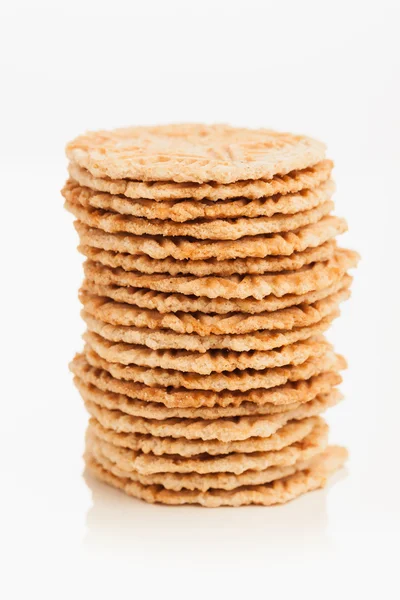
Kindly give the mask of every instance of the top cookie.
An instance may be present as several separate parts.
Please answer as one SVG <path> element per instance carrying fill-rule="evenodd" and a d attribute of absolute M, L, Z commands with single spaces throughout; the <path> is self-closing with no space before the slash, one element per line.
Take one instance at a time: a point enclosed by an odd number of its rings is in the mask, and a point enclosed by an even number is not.
<path fill-rule="evenodd" d="M 152 127 L 139 127 L 93 132 L 80 136 L 67 145 L 66 152 L 69 159 L 97 177 L 108 177 L 112 179 L 130 179 L 142 181 L 164 181 L 205 183 L 209 181 L 226 184 L 238 181 L 264 178 L 271 179 L 275 174 L 284 175 L 296 169 L 304 169 L 324 159 L 325 145 L 308 137 L 262 129 L 255 130 L 219 125 L 178 124 Z"/>

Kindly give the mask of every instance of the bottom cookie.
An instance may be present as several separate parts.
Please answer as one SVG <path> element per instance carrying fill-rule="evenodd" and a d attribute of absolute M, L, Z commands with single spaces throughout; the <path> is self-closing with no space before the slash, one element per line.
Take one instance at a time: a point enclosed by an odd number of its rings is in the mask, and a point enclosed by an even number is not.
<path fill-rule="evenodd" d="M 153 503 L 159 503 L 171 505 L 194 504 L 199 504 L 205 507 L 238 506 L 254 504 L 266 506 L 285 503 L 307 492 L 323 487 L 326 483 L 328 476 L 340 468 L 344 463 L 347 457 L 347 449 L 337 446 L 331 446 L 312 460 L 307 467 L 287 476 L 262 485 L 255 485 L 243 486 L 230 491 L 219 489 L 211 489 L 205 492 L 194 490 L 185 490 L 175 491 L 167 489 L 160 485 L 144 485 L 136 481 L 114 475 L 97 462 L 93 456 L 88 453 L 85 457 L 87 467 L 97 478 L 121 490 L 134 497 Z"/>

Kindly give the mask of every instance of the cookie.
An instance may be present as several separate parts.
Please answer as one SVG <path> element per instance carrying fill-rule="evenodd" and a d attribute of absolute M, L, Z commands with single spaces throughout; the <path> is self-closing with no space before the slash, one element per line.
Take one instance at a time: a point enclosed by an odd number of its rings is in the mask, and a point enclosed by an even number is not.
<path fill-rule="evenodd" d="M 266 217 L 226 219 L 201 219 L 180 223 L 168 220 L 138 218 L 84 206 L 78 202 L 67 199 L 64 206 L 70 212 L 80 221 L 91 228 L 96 228 L 109 233 L 128 233 L 138 236 L 145 235 L 171 237 L 190 237 L 200 240 L 237 240 L 244 237 L 286 232 L 292 231 L 319 221 L 333 210 L 334 203 L 328 200 L 315 208 L 294 214 L 277 214 L 271 217 Z"/>
<path fill-rule="evenodd" d="M 89 227 L 80 221 L 74 223 L 82 246 L 89 246 L 110 251 L 135 255 L 146 255 L 154 259 L 160 260 L 171 257 L 177 260 L 202 260 L 215 259 L 219 260 L 259 258 L 263 258 L 275 255 L 288 256 L 296 252 L 302 252 L 309 248 L 317 247 L 339 235 L 347 230 L 347 224 L 345 220 L 332 216 L 326 216 L 316 223 L 302 227 L 295 231 L 255 236 L 247 236 L 237 240 L 214 241 L 210 240 L 195 240 L 187 237 L 167 238 L 160 236 L 140 236 L 127 233 L 108 233 L 100 229 Z"/>
<path fill-rule="evenodd" d="M 119 448 L 124 448 L 146 454 L 150 453 L 157 456 L 174 455 L 185 457 L 194 457 L 206 454 L 210 456 L 226 455 L 234 452 L 239 453 L 265 452 L 280 449 L 302 439 L 311 432 L 316 422 L 315 417 L 310 417 L 288 423 L 268 437 L 255 437 L 237 441 L 224 442 L 217 440 L 206 440 L 165 437 L 159 437 L 137 433 L 123 433 L 103 427 L 94 417 L 89 420 L 88 432 L 100 440 Z"/>
<path fill-rule="evenodd" d="M 207 336 L 209 347 L 215 342 L 222 340 L 222 347 L 227 347 L 223 339 L 231 339 L 230 335 L 235 335 L 234 339 L 247 343 L 247 349 L 258 340 L 266 339 L 266 330 L 290 330 L 309 326 L 317 323 L 336 312 L 339 304 L 349 298 L 350 292 L 348 288 L 343 288 L 337 292 L 312 304 L 302 304 L 272 312 L 266 312 L 255 315 L 249 315 L 245 313 L 228 313 L 228 315 L 209 315 L 202 313 L 181 313 L 163 314 L 153 310 L 149 310 L 111 301 L 105 297 L 94 296 L 81 292 L 80 299 L 84 307 L 84 317 L 89 315 L 101 322 L 116 326 L 122 326 L 122 333 L 127 327 L 132 332 L 136 328 L 145 333 L 151 338 L 151 330 L 156 330 L 157 335 L 174 332 L 181 335 L 180 339 L 185 339 L 197 341 L 199 337 Z M 183 334 L 191 334 L 189 338 L 182 338 Z M 251 336 L 245 335 L 251 332 Z"/>
<path fill-rule="evenodd" d="M 119 214 L 148 219 L 170 220 L 175 222 L 182 223 L 196 219 L 229 219 L 243 217 L 271 217 L 277 214 L 295 214 L 315 208 L 331 198 L 335 190 L 335 185 L 331 179 L 315 188 L 302 190 L 296 194 L 286 194 L 252 200 L 245 198 L 238 198 L 213 202 L 207 201 L 200 202 L 186 199 L 177 201 L 170 200 L 158 201 L 142 199 L 132 200 L 122 196 L 103 193 L 97 193 L 89 188 L 80 186 L 73 180 L 69 180 L 63 188 L 62 193 L 65 199 L 73 203 Z"/>
<path fill-rule="evenodd" d="M 143 367 L 132 365 L 127 366 L 117 363 L 109 362 L 101 357 L 89 347 L 85 347 L 85 356 L 91 366 L 106 370 L 115 378 L 144 384 L 154 388 L 158 386 L 178 388 L 185 388 L 189 390 L 210 390 L 214 392 L 221 392 L 227 390 L 231 392 L 240 391 L 249 394 L 249 390 L 254 390 L 260 388 L 268 389 L 290 381 L 294 381 L 308 377 L 303 377 L 305 373 L 312 375 L 318 372 L 319 365 L 325 360 L 334 362 L 334 355 L 330 346 L 326 342 L 312 348 L 312 358 L 302 363 L 304 367 L 300 365 L 292 365 L 283 367 L 269 368 L 262 371 L 257 371 L 253 369 L 223 373 L 213 373 L 209 375 L 201 375 L 193 372 L 187 373 L 176 370 L 168 369 Z"/>
<path fill-rule="evenodd" d="M 228 416 L 236 416 L 260 414 L 268 414 L 284 411 L 311 400 L 320 394 L 327 393 L 342 380 L 338 372 L 346 367 L 344 359 L 336 354 L 328 355 L 317 361 L 312 359 L 292 369 L 290 376 L 295 380 L 285 380 L 280 385 L 270 388 L 261 388 L 242 393 L 223 390 L 219 393 L 202 390 L 193 390 L 189 391 L 184 388 L 174 388 L 150 387 L 143 384 L 114 378 L 108 371 L 91 366 L 83 355 L 77 355 L 69 366 L 75 377 L 75 382 L 78 388 L 90 401 L 112 410 L 119 410 L 133 416 L 141 416 L 146 418 L 163 419 L 172 417 L 213 419 Z"/>
<path fill-rule="evenodd" d="M 225 406 L 215 405 L 210 408 L 202 406 L 195 408 L 170 408 L 159 402 L 144 401 L 121 394 L 103 390 L 77 377 L 74 380 L 75 385 L 85 399 L 99 406 L 113 411 L 117 410 L 132 416 L 160 420 L 175 418 L 204 419 L 209 420 L 230 417 L 274 415 L 290 410 L 294 410 L 311 402 L 319 395 L 330 393 L 335 386 L 342 382 L 339 374 L 335 372 L 328 372 L 317 376 L 311 381 L 300 381 L 298 385 L 290 384 L 270 389 L 270 395 L 259 393 L 255 402 L 248 401 L 245 396 L 235 399 L 243 402 L 232 403 Z M 260 402 L 267 399 L 272 398 L 273 402 Z M 291 392 L 294 398 L 291 402 Z M 147 393 L 152 393 L 150 388 Z"/>
<path fill-rule="evenodd" d="M 325 182 L 330 178 L 333 167 L 333 162 L 326 159 L 302 170 L 294 170 L 285 175 L 276 175 L 270 180 L 260 179 L 239 181 L 228 185 L 212 183 L 199 184 L 195 183 L 155 182 L 134 181 L 125 179 L 112 180 L 108 178 L 101 178 L 93 176 L 90 172 L 73 162 L 70 163 L 68 168 L 70 177 L 81 185 L 96 191 L 117 195 L 121 195 L 134 200 L 147 199 L 162 202 L 167 202 L 185 199 L 215 201 L 242 198 L 254 200 L 277 195 L 285 195 L 315 188 Z"/>
<path fill-rule="evenodd" d="M 336 389 L 325 395 L 319 396 L 295 409 L 270 415 L 260 415 L 213 419 L 209 420 L 199 419 L 182 419 L 168 418 L 164 420 L 148 419 L 128 415 L 118 410 L 109 410 L 90 400 L 93 394 L 85 392 L 85 388 L 81 385 L 82 396 L 85 402 L 85 406 L 90 415 L 106 429 L 112 429 L 119 433 L 135 433 L 146 434 L 157 437 L 184 438 L 188 440 L 218 440 L 222 442 L 229 442 L 248 439 L 254 437 L 269 437 L 288 422 L 293 419 L 300 419 L 320 414 L 328 408 L 337 404 L 341 399 L 341 395 Z M 183 450 L 177 454 L 182 455 Z"/>
<path fill-rule="evenodd" d="M 159 484 L 151 485 L 146 485 L 128 478 L 115 476 L 110 469 L 115 464 L 110 461 L 104 466 L 97 462 L 89 452 L 85 456 L 86 466 L 97 478 L 110 485 L 117 488 L 134 497 L 153 503 L 160 503 L 172 505 L 193 504 L 199 504 L 204 507 L 241 506 L 253 504 L 267 506 L 288 502 L 305 493 L 325 486 L 328 477 L 342 466 L 347 458 L 347 452 L 343 447 L 331 446 L 311 460 L 310 465 L 282 478 L 274 480 L 270 483 L 250 485 L 244 485 L 229 491 L 223 489 L 213 489 L 206 491 L 191 490 L 172 491 Z"/>
<path fill-rule="evenodd" d="M 239 299 L 227 299 L 219 298 L 211 299 L 204 297 L 188 296 L 181 294 L 169 294 L 146 289 L 127 287 L 121 287 L 114 285 L 104 285 L 85 279 L 82 285 L 81 292 L 102 297 L 110 298 L 116 302 L 134 306 L 138 308 L 153 310 L 164 315 L 160 322 L 158 315 L 155 324 L 151 325 L 152 321 L 147 313 L 144 313 L 143 321 L 138 321 L 151 328 L 168 328 L 173 330 L 176 326 L 178 332 L 185 333 L 180 323 L 180 314 L 176 320 L 172 314 L 181 312 L 194 314 L 199 313 L 203 314 L 214 313 L 218 315 L 225 315 L 229 313 L 242 313 L 244 319 L 247 312 L 250 316 L 266 312 L 274 312 L 288 307 L 308 305 L 326 298 L 342 289 L 348 289 L 352 282 L 352 277 L 346 274 L 330 286 L 304 294 L 287 294 L 279 298 L 273 295 L 267 296 L 260 301 L 253 298 Z M 189 323 L 189 315 L 186 319 L 186 327 L 190 327 Z"/>
<path fill-rule="evenodd" d="M 306 340 L 311 337 L 325 332 L 330 326 L 333 320 L 339 316 L 340 310 L 334 310 L 331 315 L 320 320 L 317 324 L 290 330 L 254 332 L 246 335 L 222 335 L 198 336 L 191 334 L 178 334 L 167 330 L 156 331 L 140 328 L 117 326 L 111 325 L 98 320 L 82 311 L 81 315 L 87 326 L 88 331 L 92 332 L 111 342 L 145 346 L 153 350 L 186 350 L 190 352 L 205 353 L 211 350 L 230 350 L 236 352 L 267 351 L 287 345 Z"/>
<path fill-rule="evenodd" d="M 325 159 L 325 145 L 308 137 L 262 129 L 235 128 L 226 125 L 176 124 L 153 127 L 135 127 L 105 131 L 89 132 L 78 137 L 66 146 L 67 157 L 96 177 L 116 179 L 126 178 L 142 181 L 165 181 L 206 183 L 210 181 L 226 184 L 242 180 L 266 178 L 271 179 L 275 174 L 284 175 L 295 169 L 304 169 Z"/>
<path fill-rule="evenodd" d="M 99 448 L 91 444 L 90 455 L 97 463 L 117 477 L 138 482 L 144 486 L 157 485 L 169 490 L 177 491 L 186 490 L 197 490 L 205 492 L 212 489 L 232 490 L 239 487 L 254 485 L 262 485 L 290 475 L 296 472 L 310 467 L 314 459 L 299 461 L 292 465 L 284 466 L 273 466 L 261 471 L 250 470 L 240 474 L 222 473 L 199 474 L 193 473 L 186 474 L 178 473 L 160 473 L 144 475 L 132 470 L 124 470 L 104 456 Z"/>
<path fill-rule="evenodd" d="M 210 350 L 203 353 L 191 352 L 183 350 L 153 350 L 144 346 L 122 343 L 113 343 L 97 334 L 87 331 L 83 336 L 88 346 L 106 361 L 123 365 L 134 365 L 142 367 L 169 369 L 205 375 L 248 369 L 260 370 L 292 364 L 299 364 L 311 357 L 321 355 L 331 347 L 322 336 L 317 336 L 269 351 L 260 351 L 238 352 L 219 350 Z"/>
<path fill-rule="evenodd" d="M 88 260 L 84 264 L 85 277 L 97 284 L 135 287 L 139 287 L 169 293 L 178 293 L 186 295 L 204 296 L 208 298 L 241 299 L 252 297 L 259 300 L 270 295 L 281 297 L 287 294 L 293 294 L 301 295 L 333 285 L 343 277 L 347 270 L 356 266 L 358 261 L 358 254 L 352 251 L 338 248 L 332 258 L 327 261 L 314 263 L 296 271 L 259 275 L 236 275 L 223 277 L 213 276 L 200 278 L 193 276 L 185 276 L 167 277 L 163 274 L 148 275 L 119 268 L 113 269 Z"/>
<path fill-rule="evenodd" d="M 145 419 L 131 416 L 120 411 L 103 408 L 89 399 L 95 395 L 83 390 L 82 398 L 99 431 L 98 436 L 115 445 L 158 455 L 171 454 L 182 456 L 192 456 L 204 453 L 215 455 L 228 454 L 235 451 L 248 452 L 271 449 L 267 441 L 279 431 L 297 432 L 302 430 L 299 424 L 310 420 L 329 408 L 336 405 L 343 397 L 337 389 L 325 395 L 320 395 L 296 408 L 272 415 L 259 415 L 207 420 L 203 419 L 177 419 L 170 417 L 164 420 Z M 201 432 L 202 425 L 205 429 L 204 436 Z M 293 427 L 286 427 L 288 423 L 292 423 Z"/>
<path fill-rule="evenodd" d="M 79 246 L 78 250 L 90 260 L 112 268 L 121 268 L 127 271 L 137 271 L 148 274 L 159 273 L 165 273 L 173 276 L 183 274 L 195 275 L 200 278 L 209 275 L 220 275 L 224 276 L 238 274 L 262 274 L 269 272 L 288 270 L 296 270 L 317 261 L 325 261 L 331 258 L 336 250 L 336 243 L 332 240 L 314 248 L 310 248 L 302 252 L 294 253 L 289 256 L 276 256 L 262 259 L 258 258 L 222 260 L 211 259 L 203 261 L 177 260 L 170 258 L 159 260 L 150 258 L 145 255 L 133 256 L 126 253 L 118 253 L 87 246 Z"/>
<path fill-rule="evenodd" d="M 233 453 L 215 456 L 201 455 L 187 458 L 176 455 L 166 455 L 158 456 L 115 446 L 95 438 L 105 456 L 126 470 L 133 470 L 143 474 L 148 474 L 169 472 L 178 473 L 190 473 L 194 472 L 200 474 L 225 472 L 239 474 L 249 470 L 263 470 L 272 466 L 293 464 L 299 460 L 306 460 L 320 452 L 326 447 L 328 438 L 328 425 L 319 417 L 310 433 L 300 440 L 277 450 L 273 450 L 265 452 L 241 453 Z M 89 441 L 93 437 L 89 435 Z"/>

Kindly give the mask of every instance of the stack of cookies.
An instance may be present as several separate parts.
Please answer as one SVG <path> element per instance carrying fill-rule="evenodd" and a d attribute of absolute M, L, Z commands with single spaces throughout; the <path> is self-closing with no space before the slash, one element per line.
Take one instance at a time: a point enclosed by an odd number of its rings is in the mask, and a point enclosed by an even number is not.
<path fill-rule="evenodd" d="M 70 178 L 63 189 L 66 207 L 75 217 L 81 252 L 86 258 L 80 298 L 87 327 L 84 350 L 70 366 L 90 417 L 86 440 L 85 464 L 98 478 L 143 500 L 168 504 L 200 504 L 208 507 L 282 503 L 324 485 L 328 476 L 343 464 L 347 450 L 328 444 L 328 427 L 321 414 L 342 399 L 337 387 L 346 361 L 336 353 L 323 335 L 339 313 L 339 304 L 350 296 L 351 277 L 347 272 L 357 264 L 357 253 L 337 247 L 336 237 L 347 229 L 345 220 L 332 215 L 334 185 L 331 178 L 332 162 L 325 158 L 325 145 L 306 137 L 263 130 L 236 129 L 223 125 L 174 125 L 92 132 L 79 137 L 67 146 Z"/>

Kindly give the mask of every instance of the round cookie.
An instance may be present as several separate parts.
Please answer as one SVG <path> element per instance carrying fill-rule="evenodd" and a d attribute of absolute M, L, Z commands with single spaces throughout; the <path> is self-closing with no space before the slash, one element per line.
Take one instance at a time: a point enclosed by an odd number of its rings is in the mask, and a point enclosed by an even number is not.
<path fill-rule="evenodd" d="M 296 271 L 258 275 L 251 275 L 213 276 L 200 278 L 193 276 L 182 275 L 167 277 L 163 274 L 155 274 L 149 275 L 132 271 L 125 271 L 120 268 L 113 269 L 88 260 L 84 264 L 84 272 L 87 279 L 101 285 L 115 285 L 121 287 L 138 287 L 169 293 L 177 293 L 187 295 L 204 296 L 208 298 L 241 299 L 251 297 L 260 300 L 267 296 L 272 295 L 279 297 L 289 294 L 301 295 L 328 287 L 340 280 L 349 269 L 356 266 L 359 258 L 357 253 L 349 250 L 338 248 L 333 256 L 328 260 L 314 263 Z"/>
<path fill-rule="evenodd" d="M 96 191 L 117 195 L 121 195 L 134 200 L 148 199 L 154 201 L 167 202 L 185 199 L 200 201 L 204 200 L 216 202 L 215 201 L 243 198 L 254 200 L 277 195 L 285 195 L 315 188 L 329 179 L 334 165 L 331 160 L 324 159 L 314 165 L 301 170 L 294 170 L 285 175 L 275 175 L 272 179 L 244 180 L 229 184 L 206 183 L 202 184 L 188 182 L 184 183 L 168 182 L 148 182 L 125 179 L 113 179 L 95 177 L 91 173 L 74 162 L 70 163 L 68 168 L 70 177 L 81 185 Z"/>
<path fill-rule="evenodd" d="M 225 315 L 241 313 L 246 318 L 251 319 L 250 315 L 256 315 L 268 312 L 273 312 L 292 307 L 298 308 L 304 305 L 309 305 L 324 299 L 341 290 L 349 288 L 353 278 L 346 273 L 333 284 L 325 288 L 304 294 L 286 294 L 281 297 L 270 295 L 259 301 L 253 298 L 237 299 L 231 299 L 199 297 L 181 294 L 169 294 L 148 289 L 144 289 L 112 285 L 104 285 L 85 279 L 81 288 L 81 294 L 103 297 L 125 305 L 152 311 L 162 314 L 160 327 L 174 329 L 181 333 L 186 332 L 186 327 L 190 327 L 190 315 L 185 316 L 186 325 L 184 330 L 179 322 L 183 318 L 180 314 L 175 318 L 174 313 L 208 314 Z M 146 313 L 142 322 L 147 323 L 153 322 Z M 145 326 L 158 328 L 158 325 L 149 325 Z"/>
<path fill-rule="evenodd" d="M 148 335 L 150 340 L 153 329 L 156 337 L 174 333 L 184 335 L 190 334 L 190 338 L 186 337 L 176 338 L 200 344 L 203 340 L 197 338 L 208 336 L 204 343 L 208 345 L 208 349 L 222 341 L 221 347 L 229 347 L 227 343 L 232 344 L 234 339 L 247 345 L 247 350 L 259 340 L 266 341 L 266 331 L 289 330 L 311 326 L 336 313 L 339 304 L 349 298 L 350 294 L 348 287 L 344 287 L 336 292 L 311 304 L 302 304 L 271 312 L 265 312 L 252 315 L 238 312 L 230 313 L 226 315 L 198 313 L 163 313 L 113 301 L 105 297 L 101 297 L 81 292 L 79 297 L 84 309 L 84 318 L 90 316 L 102 323 L 117 326 L 122 326 L 121 333 L 138 329 Z"/>
<path fill-rule="evenodd" d="M 144 199 L 132 200 L 120 195 L 97 193 L 89 188 L 80 186 L 74 180 L 68 180 L 62 191 L 64 198 L 73 204 L 80 204 L 85 207 L 89 207 L 119 214 L 148 219 L 169 220 L 179 223 L 201 219 L 229 219 L 243 217 L 271 217 L 277 214 L 288 215 L 310 210 L 322 204 L 331 198 L 335 190 L 335 184 L 330 180 L 325 182 L 315 189 L 306 189 L 294 194 L 277 195 L 270 197 L 251 200 L 244 198 L 238 198 L 213 202 L 205 201 L 201 202 L 188 199 L 176 201 L 170 200 L 156 202 Z"/>
<path fill-rule="evenodd" d="M 252 369 L 237 370 L 219 373 L 215 372 L 208 375 L 169 369 L 157 368 L 151 368 L 147 366 L 125 365 L 115 362 L 110 362 L 100 356 L 88 344 L 85 348 L 85 356 L 90 365 L 108 371 L 113 377 L 143 384 L 150 387 L 159 386 L 163 387 L 184 388 L 188 390 L 209 390 L 214 392 L 233 391 L 247 392 L 260 388 L 268 389 L 285 383 L 289 380 L 294 381 L 303 378 L 304 373 L 315 374 L 325 358 L 334 361 L 332 347 L 326 341 L 316 342 L 312 340 L 307 343 L 302 342 L 303 346 L 298 353 L 305 358 L 308 352 L 312 355 L 308 361 L 304 359 L 304 368 L 296 368 L 300 365 L 292 365 L 283 367 L 267 368 L 260 371 Z"/>
<path fill-rule="evenodd" d="M 266 217 L 226 219 L 202 219 L 180 223 L 168 220 L 138 218 L 93 208 L 67 199 L 64 206 L 70 212 L 80 221 L 89 227 L 99 229 L 108 233 L 128 233 L 141 236 L 190 237 L 200 240 L 234 241 L 249 236 L 256 236 L 293 231 L 307 225 L 316 223 L 329 214 L 334 209 L 334 203 L 329 200 L 314 208 L 294 214 L 277 214 L 271 217 Z"/>
<path fill-rule="evenodd" d="M 278 174 L 283 175 L 295 169 L 303 169 L 317 163 L 325 158 L 325 147 L 322 143 L 305 136 L 282 133 L 264 129 L 254 129 L 236 128 L 224 125 L 176 124 L 151 127 L 135 127 L 105 131 L 89 132 L 78 137 L 67 145 L 66 152 L 68 158 L 97 177 L 116 179 L 127 178 L 142 181 L 207 182 L 211 181 L 226 184 L 240 180 L 269 179 Z"/>
<path fill-rule="evenodd" d="M 119 253 L 125 253 L 134 256 L 146 255 L 154 259 L 161 260 L 170 257 L 176 260 L 205 260 L 212 259 L 221 260 L 259 258 L 264 258 L 272 256 L 289 256 L 296 252 L 302 252 L 310 248 L 316 248 L 347 230 L 346 220 L 331 216 L 322 218 L 316 223 L 299 228 L 295 231 L 255 236 L 247 236 L 237 240 L 214 241 L 208 240 L 195 240 L 187 237 L 169 238 L 158 236 L 140 236 L 127 233 L 108 233 L 100 229 L 90 227 L 78 220 L 74 224 L 80 238 L 81 245 Z"/>
<path fill-rule="evenodd" d="M 76 355 L 69 368 L 75 376 L 74 381 L 81 394 L 91 401 L 112 410 L 119 410 L 133 416 L 158 419 L 164 419 L 172 417 L 213 419 L 214 418 L 260 414 L 272 414 L 283 411 L 314 399 L 317 395 L 329 392 L 343 380 L 337 372 L 347 367 L 344 359 L 339 355 L 328 353 L 323 357 L 316 360 L 311 359 L 291 369 L 279 368 L 274 370 L 276 375 L 282 374 L 276 386 L 254 389 L 244 392 L 224 390 L 218 392 L 202 390 L 179 388 L 149 387 L 142 383 L 115 378 L 104 368 L 92 366 L 83 355 Z"/>
<path fill-rule="evenodd" d="M 343 447 L 331 446 L 313 458 L 310 465 L 306 464 L 292 474 L 274 480 L 270 483 L 240 486 L 228 491 L 220 488 L 205 491 L 189 490 L 173 491 L 159 484 L 155 485 L 146 485 L 132 479 L 113 475 L 112 468 L 114 464 L 110 461 L 104 465 L 100 465 L 88 451 L 85 456 L 86 466 L 96 477 L 108 484 L 121 490 L 134 497 L 153 503 L 161 503 L 170 505 L 199 504 L 205 507 L 240 506 L 253 504 L 267 506 L 288 502 L 305 493 L 325 486 L 328 477 L 342 466 L 347 458 L 347 452 Z"/>
<path fill-rule="evenodd" d="M 155 350 L 135 344 L 117 343 L 111 342 L 93 332 L 88 331 L 82 336 L 88 346 L 106 361 L 123 365 L 133 365 L 141 367 L 168 369 L 205 375 L 249 369 L 258 371 L 291 364 L 295 365 L 304 362 L 309 358 L 324 352 L 331 347 L 323 337 L 319 335 L 271 350 L 262 351 L 237 352 L 222 350 L 211 350 L 201 353 L 182 350 Z"/>

